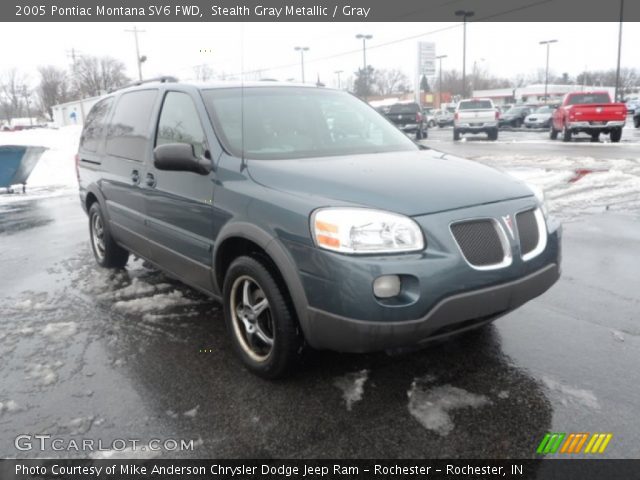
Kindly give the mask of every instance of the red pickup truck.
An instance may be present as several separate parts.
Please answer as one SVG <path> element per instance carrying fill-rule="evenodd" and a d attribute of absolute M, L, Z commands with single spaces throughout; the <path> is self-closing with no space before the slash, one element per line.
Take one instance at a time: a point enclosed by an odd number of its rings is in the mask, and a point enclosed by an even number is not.
<path fill-rule="evenodd" d="M 609 134 L 612 142 L 620 142 L 622 131 L 626 121 L 627 111 L 624 103 L 613 103 L 608 92 L 604 91 L 597 91 L 593 92 L 577 92 L 566 94 L 560 107 L 556 109 L 553 115 L 550 130 L 550 139 L 556 139 L 561 132 L 563 141 L 570 142 L 572 135 L 581 132 L 589 134 L 593 141 L 597 141 L 601 133 Z"/>

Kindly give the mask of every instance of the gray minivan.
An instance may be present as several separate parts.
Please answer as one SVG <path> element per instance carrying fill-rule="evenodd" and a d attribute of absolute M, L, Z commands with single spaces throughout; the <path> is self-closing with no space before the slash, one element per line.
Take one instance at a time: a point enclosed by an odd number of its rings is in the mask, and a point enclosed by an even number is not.
<path fill-rule="evenodd" d="M 413 142 L 370 106 L 344 91 L 276 83 L 190 85 L 164 79 L 119 90 L 101 99 L 90 111 L 82 134 L 77 161 L 81 202 L 89 217 L 91 246 L 99 266 L 123 269 L 131 252 L 221 302 L 234 348 L 248 369 L 268 379 L 282 375 L 297 363 L 306 346 L 348 352 L 364 352 L 420 345 L 427 341 L 485 325 L 547 290 L 558 279 L 560 270 L 560 226 L 547 215 L 542 197 L 514 178 L 483 165 L 434 151 Z"/>

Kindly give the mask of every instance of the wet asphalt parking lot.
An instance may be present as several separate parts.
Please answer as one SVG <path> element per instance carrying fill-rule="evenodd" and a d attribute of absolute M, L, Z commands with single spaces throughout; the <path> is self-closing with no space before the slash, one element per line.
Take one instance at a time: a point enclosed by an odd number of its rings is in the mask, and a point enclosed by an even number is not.
<path fill-rule="evenodd" d="M 16 450 L 14 440 L 17 435 L 45 433 L 64 440 L 90 438 L 108 447 L 114 439 L 137 439 L 143 445 L 153 439 L 193 440 L 193 450 L 94 452 L 96 458 L 132 457 L 181 458 L 302 458 L 484 458 L 534 457 L 536 447 L 546 432 L 613 432 L 613 438 L 603 457 L 626 458 L 640 456 L 640 287 L 640 210 L 602 212 L 573 219 L 564 225 L 562 278 L 549 292 L 486 328 L 418 351 L 395 354 L 346 355 L 328 352 L 314 352 L 292 377 L 278 382 L 263 381 L 246 372 L 234 357 L 221 316 L 220 305 L 133 258 L 123 272 L 109 272 L 96 267 L 89 247 L 87 220 L 75 195 L 62 196 L 0 203 L 0 457 L 67 457 L 90 455 L 66 451 Z M 544 154 L 579 156 L 587 147 L 591 157 L 640 158 L 640 134 L 627 128 L 620 145 L 549 142 L 541 132 L 501 132 L 500 144 L 471 139 L 454 145 L 450 129 L 431 130 L 428 145 L 463 156 L 528 151 Z"/>

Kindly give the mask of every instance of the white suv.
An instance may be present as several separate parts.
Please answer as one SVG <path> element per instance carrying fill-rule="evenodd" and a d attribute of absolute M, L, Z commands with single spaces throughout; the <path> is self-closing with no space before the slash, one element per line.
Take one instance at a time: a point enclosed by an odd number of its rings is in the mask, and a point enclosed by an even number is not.
<path fill-rule="evenodd" d="M 486 133 L 489 140 L 498 140 L 499 113 L 491 99 L 466 99 L 459 102 L 454 115 L 454 124 L 453 137 L 455 141 L 460 140 L 461 134 L 468 133 Z"/>

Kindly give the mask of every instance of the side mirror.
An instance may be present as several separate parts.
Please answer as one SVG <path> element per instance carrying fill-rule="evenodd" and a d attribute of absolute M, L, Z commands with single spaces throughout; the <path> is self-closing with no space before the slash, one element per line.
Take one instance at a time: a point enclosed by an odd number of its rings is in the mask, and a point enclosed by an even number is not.
<path fill-rule="evenodd" d="M 180 143 L 173 143 L 171 144 L 165 144 L 157 146 L 154 150 L 154 165 L 158 170 L 175 171 L 187 171 L 196 173 L 201 175 L 205 175 L 211 172 L 213 168 L 211 160 L 206 158 L 198 158 L 195 154 L 192 144 Z"/>

